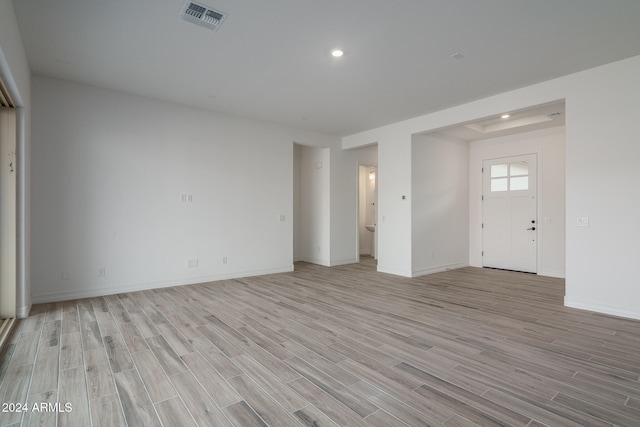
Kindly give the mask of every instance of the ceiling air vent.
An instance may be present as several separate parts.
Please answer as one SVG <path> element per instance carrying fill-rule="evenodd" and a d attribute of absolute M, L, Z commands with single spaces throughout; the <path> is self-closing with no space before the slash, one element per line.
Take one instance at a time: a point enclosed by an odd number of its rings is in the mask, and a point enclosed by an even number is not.
<path fill-rule="evenodd" d="M 181 15 L 182 19 L 197 25 L 214 31 L 217 30 L 226 17 L 226 15 L 218 11 L 216 11 L 206 6 L 194 2 L 188 1 Z"/>

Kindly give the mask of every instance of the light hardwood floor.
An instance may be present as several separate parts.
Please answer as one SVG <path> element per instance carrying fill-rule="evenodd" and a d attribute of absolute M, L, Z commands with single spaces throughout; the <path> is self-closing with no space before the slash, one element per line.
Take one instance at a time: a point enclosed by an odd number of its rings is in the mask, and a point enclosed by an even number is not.
<path fill-rule="evenodd" d="M 31 426 L 186 426 L 190 425 L 241 426 L 422 426 L 427 425 L 464 426 L 577 426 L 640 426 L 640 322 L 562 307 L 564 284 L 562 280 L 488 269 L 467 268 L 411 279 L 377 273 L 370 259 L 358 265 L 329 268 L 300 263 L 294 272 L 34 306 L 30 317 L 20 322 L 0 360 L 0 400 L 7 410 L 8 403 L 27 403 L 27 412 L 0 412 L 0 425 Z M 33 411 L 33 404 L 50 404 L 44 411 Z"/>

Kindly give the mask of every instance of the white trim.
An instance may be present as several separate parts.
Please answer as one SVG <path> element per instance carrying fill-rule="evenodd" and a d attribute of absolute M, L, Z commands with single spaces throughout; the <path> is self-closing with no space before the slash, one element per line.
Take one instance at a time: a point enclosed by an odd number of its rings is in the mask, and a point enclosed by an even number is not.
<path fill-rule="evenodd" d="M 2 350 L 5 344 L 8 340 L 10 334 L 15 324 L 16 318 L 8 318 L 6 319 L 0 320 L 0 350 Z"/>
<path fill-rule="evenodd" d="M 540 276 L 565 279 L 565 273 L 561 272 L 538 272 L 537 274 Z"/>
<path fill-rule="evenodd" d="M 305 257 L 301 257 L 300 256 L 299 261 L 323 266 L 327 267 L 331 267 L 331 262 L 326 260 Z"/>
<path fill-rule="evenodd" d="M 378 265 L 377 271 L 381 273 L 383 273 L 404 277 L 412 277 L 412 275 L 411 271 L 408 272 L 403 270 L 387 269 L 389 268 L 382 267 Z"/>
<path fill-rule="evenodd" d="M 27 306 L 17 307 L 16 314 L 16 318 L 20 319 L 24 319 L 28 317 L 31 309 L 31 305 L 25 305 Z"/>
<path fill-rule="evenodd" d="M 633 319 L 636 320 L 640 320 L 640 310 L 629 310 L 593 303 L 585 303 L 573 301 L 569 300 L 565 295 L 564 301 L 564 305 L 567 307 L 584 310 L 620 317 Z"/>
<path fill-rule="evenodd" d="M 467 263 L 457 263 L 451 264 L 446 265 L 427 268 L 413 271 L 411 277 L 416 277 L 436 273 L 451 270 L 467 267 L 470 265 Z"/>
<path fill-rule="evenodd" d="M 70 300 L 94 297 L 145 290 L 187 285 L 200 284 L 215 281 L 233 279 L 288 272 L 294 271 L 292 264 L 291 266 L 270 269 L 233 273 L 216 275 L 183 280 L 152 282 L 154 283 L 144 283 L 92 289 L 71 290 L 53 293 L 33 295 L 33 303 L 44 303 Z"/>
<path fill-rule="evenodd" d="M 351 258 L 353 259 L 348 259 L 333 261 L 331 262 L 331 266 L 339 266 L 343 265 L 354 264 L 359 263 L 359 259 L 357 259 Z"/>

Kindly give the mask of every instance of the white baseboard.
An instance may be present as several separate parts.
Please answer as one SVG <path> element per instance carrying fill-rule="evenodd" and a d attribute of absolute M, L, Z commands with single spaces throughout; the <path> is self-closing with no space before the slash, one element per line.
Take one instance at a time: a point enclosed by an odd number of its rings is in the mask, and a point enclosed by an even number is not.
<path fill-rule="evenodd" d="M 331 262 L 331 266 L 339 266 L 343 265 L 354 264 L 359 262 L 359 260 L 354 258 L 355 259 L 349 259 L 333 261 Z"/>
<path fill-rule="evenodd" d="M 632 310 L 622 309 L 615 307 L 607 306 L 599 304 L 588 303 L 578 302 L 569 300 L 565 295 L 564 301 L 564 305 L 568 307 L 600 313 L 619 317 L 628 318 L 636 320 L 640 320 L 640 310 Z"/>
<path fill-rule="evenodd" d="M 18 307 L 16 311 L 16 317 L 20 319 L 28 318 L 31 307 L 31 305 L 27 305 L 29 306 Z"/>
<path fill-rule="evenodd" d="M 542 271 L 544 272 L 538 272 L 537 274 L 541 276 L 557 278 L 565 279 L 565 275 L 564 273 L 554 272 L 546 272 Z"/>
<path fill-rule="evenodd" d="M 456 269 L 467 267 L 470 265 L 467 263 L 455 263 L 446 265 L 431 267 L 423 269 L 413 271 L 411 277 L 416 277 L 436 273 Z"/>
<path fill-rule="evenodd" d="M 412 277 L 411 272 L 409 271 L 399 270 L 391 268 L 388 268 L 379 264 L 378 265 L 377 271 L 381 273 L 383 273 L 404 277 Z"/>
<path fill-rule="evenodd" d="M 300 261 L 309 263 L 323 266 L 327 267 L 331 267 L 331 265 L 330 261 L 322 259 L 309 258 L 305 257 L 302 257 L 298 260 Z"/>
<path fill-rule="evenodd" d="M 32 296 L 33 303 L 45 303 L 95 297 L 131 292 L 176 286 L 191 285 L 215 281 L 280 273 L 289 272 L 293 271 L 293 265 L 289 266 L 270 269 L 239 272 L 179 280 L 175 280 L 136 284 L 99 288 L 63 291 L 43 294 L 36 294 Z"/>
<path fill-rule="evenodd" d="M 5 344 L 8 340 L 10 334 L 15 324 L 16 318 L 9 318 L 0 320 L 0 350 L 2 350 Z"/>

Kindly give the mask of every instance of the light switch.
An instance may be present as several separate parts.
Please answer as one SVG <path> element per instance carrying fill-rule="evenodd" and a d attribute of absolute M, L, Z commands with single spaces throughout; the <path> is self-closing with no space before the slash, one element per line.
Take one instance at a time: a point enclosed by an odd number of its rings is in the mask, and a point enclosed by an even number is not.
<path fill-rule="evenodd" d="M 579 227 L 589 227 L 589 217 L 578 217 L 576 222 L 576 226 Z"/>

